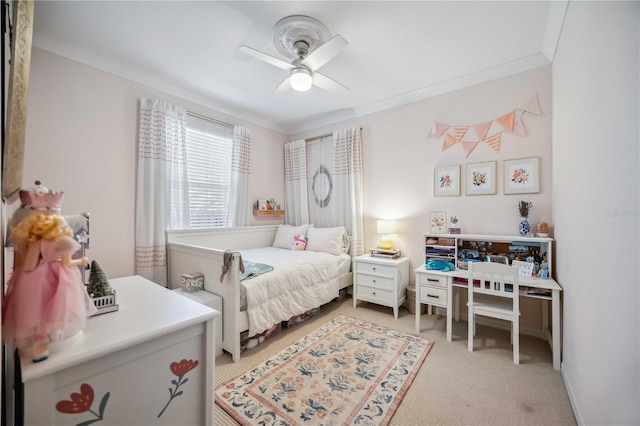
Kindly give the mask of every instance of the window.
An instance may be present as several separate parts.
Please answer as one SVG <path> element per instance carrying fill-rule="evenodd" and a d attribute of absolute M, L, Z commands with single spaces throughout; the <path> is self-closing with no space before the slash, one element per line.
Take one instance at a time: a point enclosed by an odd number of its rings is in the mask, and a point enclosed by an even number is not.
<path fill-rule="evenodd" d="M 190 228 L 211 227 L 226 227 L 229 202 L 233 132 L 233 127 L 199 116 L 188 114 L 186 124 L 187 176 L 188 176 Z"/>

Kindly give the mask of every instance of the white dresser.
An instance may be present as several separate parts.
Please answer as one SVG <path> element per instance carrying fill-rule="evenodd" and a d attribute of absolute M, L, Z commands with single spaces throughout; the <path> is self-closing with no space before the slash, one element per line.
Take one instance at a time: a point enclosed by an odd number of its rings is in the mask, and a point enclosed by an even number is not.
<path fill-rule="evenodd" d="M 129 424 L 150 425 L 210 425 L 215 423 L 213 416 L 214 362 L 214 323 L 220 318 L 220 313 L 200 303 L 190 300 L 139 276 L 109 280 L 117 294 L 118 311 L 89 318 L 83 334 L 67 342 L 64 348 L 51 353 L 47 360 L 37 363 L 25 358 L 20 360 L 24 399 L 24 425 L 62 425 L 96 421 L 101 425 Z"/>
<path fill-rule="evenodd" d="M 403 304 L 406 298 L 406 289 L 409 277 L 409 259 L 405 257 L 391 259 L 364 255 L 353 258 L 353 304 L 356 308 L 358 300 L 365 301 L 393 308 L 394 316 L 397 320 L 399 307 Z"/>
<path fill-rule="evenodd" d="M 180 288 L 171 290 L 174 292 L 211 308 L 218 311 L 222 314 L 222 298 L 219 296 L 204 290 L 197 291 L 192 293 L 184 291 Z M 217 357 L 223 354 L 222 341 L 223 320 L 221 314 L 220 318 L 216 322 L 214 333 L 214 355 Z"/>

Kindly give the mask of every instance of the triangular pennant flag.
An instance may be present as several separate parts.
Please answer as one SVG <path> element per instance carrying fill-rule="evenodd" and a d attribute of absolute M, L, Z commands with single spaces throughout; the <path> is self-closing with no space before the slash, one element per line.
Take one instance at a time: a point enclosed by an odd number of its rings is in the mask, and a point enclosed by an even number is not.
<path fill-rule="evenodd" d="M 436 123 L 434 123 L 430 129 L 427 136 L 427 139 L 429 139 L 435 136 L 436 130 Z"/>
<path fill-rule="evenodd" d="M 538 101 L 537 95 L 531 99 L 523 109 L 524 112 L 532 115 L 539 116 L 541 115 L 541 113 Z"/>
<path fill-rule="evenodd" d="M 513 130 L 508 132 L 515 135 L 522 136 L 526 136 L 526 131 L 524 128 L 522 121 L 522 116 L 517 116 L 514 121 Z"/>
<path fill-rule="evenodd" d="M 465 153 L 465 157 L 466 159 L 469 155 L 475 148 L 479 142 L 478 140 L 463 140 L 461 141 L 463 149 Z"/>
<path fill-rule="evenodd" d="M 456 141 L 460 141 L 461 139 L 466 133 L 469 128 L 469 126 L 455 126 L 454 129 L 454 133 Z"/>
<path fill-rule="evenodd" d="M 457 141 L 452 135 L 446 134 L 445 133 L 442 150 L 443 151 L 447 149 L 456 143 L 457 143 Z"/>
<path fill-rule="evenodd" d="M 484 123 L 474 124 L 472 126 L 474 130 L 477 134 L 480 139 L 484 139 L 491 125 L 492 121 L 489 121 Z"/>
<path fill-rule="evenodd" d="M 498 133 L 488 138 L 483 140 L 483 142 L 487 143 L 489 146 L 491 148 L 497 152 L 499 152 L 500 148 L 501 133 Z"/>
<path fill-rule="evenodd" d="M 449 124 L 442 123 L 438 122 L 435 122 L 435 135 L 437 138 L 441 137 L 444 132 L 451 127 Z"/>
<path fill-rule="evenodd" d="M 508 131 L 513 131 L 514 121 L 515 115 L 515 111 L 511 111 L 511 112 L 497 118 L 496 121 L 505 127 Z"/>

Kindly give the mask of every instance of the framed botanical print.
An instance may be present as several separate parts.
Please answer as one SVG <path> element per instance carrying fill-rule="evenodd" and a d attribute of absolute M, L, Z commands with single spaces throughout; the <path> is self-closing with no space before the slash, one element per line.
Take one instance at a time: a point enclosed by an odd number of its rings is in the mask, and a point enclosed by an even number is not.
<path fill-rule="evenodd" d="M 504 160 L 504 194 L 510 194 L 537 193 L 540 191 L 539 157 L 526 158 L 509 160 Z"/>
<path fill-rule="evenodd" d="M 460 165 L 452 165 L 450 166 L 434 167 L 434 196 L 460 196 Z"/>
<path fill-rule="evenodd" d="M 496 161 L 487 161 L 489 162 L 474 163 L 470 163 L 466 165 L 465 181 L 466 195 L 488 195 L 496 193 Z"/>
<path fill-rule="evenodd" d="M 430 233 L 435 234 L 446 233 L 447 227 L 446 212 L 439 211 L 430 212 Z"/>

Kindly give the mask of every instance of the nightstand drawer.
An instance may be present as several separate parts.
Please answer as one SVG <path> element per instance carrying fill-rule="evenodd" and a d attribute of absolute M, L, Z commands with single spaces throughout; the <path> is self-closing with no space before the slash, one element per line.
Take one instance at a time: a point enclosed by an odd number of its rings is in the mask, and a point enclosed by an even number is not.
<path fill-rule="evenodd" d="M 365 285 L 379 288 L 384 289 L 393 290 L 395 287 L 395 280 L 391 278 L 382 277 L 373 275 L 369 275 L 361 273 L 356 273 L 355 278 L 355 283 L 358 285 Z"/>
<path fill-rule="evenodd" d="M 397 267 L 392 266 L 376 264 L 364 262 L 356 262 L 356 268 L 355 272 L 358 273 L 373 274 L 386 277 L 393 278 Z"/>
<path fill-rule="evenodd" d="M 394 292 L 389 290 L 381 290 L 381 289 L 363 286 L 358 286 L 357 291 L 357 295 L 358 299 L 380 304 L 387 305 L 394 302 Z"/>
<path fill-rule="evenodd" d="M 420 293 L 419 297 L 420 302 L 422 303 L 439 306 L 446 307 L 447 301 L 447 292 L 446 288 L 437 288 L 425 286 L 420 286 L 419 289 Z"/>
<path fill-rule="evenodd" d="M 447 277 L 439 275 L 431 274 L 427 274 L 419 273 L 419 285 L 426 285 L 445 288 L 447 287 Z"/>

